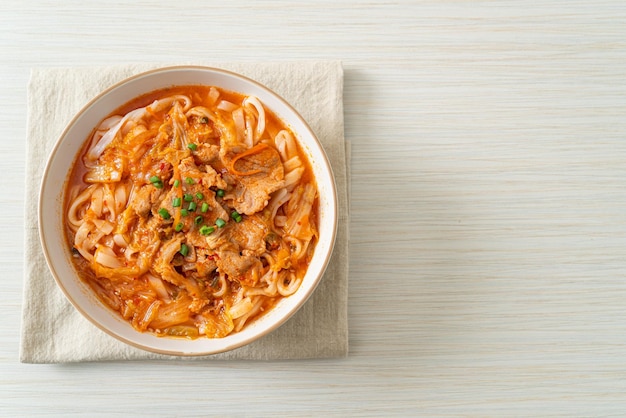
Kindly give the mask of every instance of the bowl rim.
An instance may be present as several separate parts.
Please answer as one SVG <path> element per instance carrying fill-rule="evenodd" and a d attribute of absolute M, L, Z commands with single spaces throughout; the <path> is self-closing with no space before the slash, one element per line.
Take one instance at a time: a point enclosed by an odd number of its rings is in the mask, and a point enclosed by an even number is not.
<path fill-rule="evenodd" d="M 144 351 L 163 355 L 187 357 L 207 356 L 227 352 L 245 346 L 270 334 L 289 320 L 308 300 L 315 291 L 322 279 L 327 269 L 334 251 L 338 227 L 338 198 L 335 176 L 328 156 L 320 140 L 300 113 L 286 100 L 272 89 L 249 77 L 236 72 L 216 67 L 200 65 L 171 65 L 152 69 L 134 74 L 123 79 L 100 91 L 76 112 L 58 136 L 47 157 L 45 166 L 41 176 L 38 197 L 37 211 L 39 240 L 48 269 L 57 285 L 71 305 L 86 319 L 97 328 L 121 342 Z M 44 186 L 49 177 L 54 158 L 59 151 L 65 137 L 82 115 L 111 92 L 137 79 L 156 74 L 186 70 L 207 71 L 242 80 L 260 89 L 280 102 L 302 125 L 319 149 L 324 170 L 328 172 L 330 181 L 329 218 L 333 220 L 328 250 L 322 261 L 322 266 L 313 284 L 304 295 L 299 295 L 302 299 L 261 331 L 231 344 L 224 344 L 218 348 L 201 351 L 183 351 L 157 348 L 132 341 L 103 325 L 78 303 L 63 283 L 55 267 L 48 247 L 44 225 L 44 214 L 42 208 L 44 201 Z M 168 86 L 194 85 L 190 83 L 173 83 Z M 64 188 L 61 190 L 61 199 L 65 196 Z M 157 337 L 161 338 L 186 340 L 181 338 Z M 150 92 L 145 91 L 134 97 Z M 71 167 L 65 175 L 66 180 Z M 133 329 L 138 335 L 142 333 Z M 296 140 L 300 143 L 299 134 Z M 85 144 L 86 138 L 81 146 Z"/>

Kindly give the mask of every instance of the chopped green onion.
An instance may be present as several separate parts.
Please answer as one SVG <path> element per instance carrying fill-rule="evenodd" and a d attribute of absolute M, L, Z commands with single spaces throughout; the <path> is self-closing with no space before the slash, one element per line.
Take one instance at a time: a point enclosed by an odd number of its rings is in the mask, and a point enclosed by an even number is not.
<path fill-rule="evenodd" d="M 190 150 L 195 151 L 197 149 L 197 145 L 194 143 L 189 143 L 187 146 Z"/>
<path fill-rule="evenodd" d="M 236 222 L 241 222 L 242 218 L 243 219 L 239 213 L 235 210 L 230 213 L 230 217 Z"/>
<path fill-rule="evenodd" d="M 187 209 L 181 209 L 181 215 L 184 217 L 189 215 L 187 214 L 189 214 Z"/>
<path fill-rule="evenodd" d="M 158 211 L 159 214 L 163 219 L 168 220 L 169 220 L 171 216 L 168 211 L 164 208 L 160 208 Z"/>
<path fill-rule="evenodd" d="M 204 197 L 204 196 L 201 192 L 197 192 L 195 195 L 198 200 L 202 200 Z"/>
<path fill-rule="evenodd" d="M 180 183 L 180 182 L 179 180 L 175 180 L 173 184 L 175 188 L 176 187 L 179 187 Z"/>
<path fill-rule="evenodd" d="M 196 210 L 196 206 L 197 206 L 195 202 L 190 202 L 188 206 L 188 210 L 190 211 L 194 211 Z"/>
<path fill-rule="evenodd" d="M 209 209 L 209 207 L 208 203 L 204 202 L 201 207 L 201 212 L 206 213 Z"/>
<path fill-rule="evenodd" d="M 184 223 L 180 222 L 175 226 L 175 231 L 180 232 L 183 228 L 183 224 Z"/>
<path fill-rule="evenodd" d="M 219 189 L 216 191 L 216 195 L 219 197 L 223 197 L 225 195 L 225 191 L 223 189 Z"/>
<path fill-rule="evenodd" d="M 236 210 L 231 213 L 231 217 L 234 221 L 238 223 L 242 221 L 242 216 Z"/>
<path fill-rule="evenodd" d="M 216 288 L 217 285 L 219 281 L 219 277 L 217 274 L 213 279 L 210 285 L 212 288 Z"/>
<path fill-rule="evenodd" d="M 189 248 L 185 243 L 181 244 L 181 247 L 179 251 L 185 258 L 189 253 Z"/>
<path fill-rule="evenodd" d="M 196 216 L 194 220 L 195 224 L 197 225 L 201 224 L 204 220 L 202 216 Z"/>
<path fill-rule="evenodd" d="M 183 199 L 187 202 L 191 202 L 193 199 L 193 195 L 189 194 L 184 194 Z"/>
<path fill-rule="evenodd" d="M 205 225 L 201 227 L 199 231 L 201 235 L 209 235 L 215 231 L 215 228 Z"/>
<path fill-rule="evenodd" d="M 196 182 L 190 177 L 186 177 L 185 181 L 188 185 L 192 185 Z"/>
<path fill-rule="evenodd" d="M 154 175 L 149 178 L 149 180 L 153 185 L 155 187 L 160 189 L 163 188 L 163 183 L 161 179 L 158 176 Z"/>
<path fill-rule="evenodd" d="M 224 227 L 226 224 L 226 223 L 223 219 L 219 218 L 217 218 L 215 222 L 216 226 L 218 226 L 220 228 Z"/>
<path fill-rule="evenodd" d="M 181 203 L 181 198 L 177 197 L 173 199 L 172 206 L 175 207 L 180 207 L 182 202 Z"/>

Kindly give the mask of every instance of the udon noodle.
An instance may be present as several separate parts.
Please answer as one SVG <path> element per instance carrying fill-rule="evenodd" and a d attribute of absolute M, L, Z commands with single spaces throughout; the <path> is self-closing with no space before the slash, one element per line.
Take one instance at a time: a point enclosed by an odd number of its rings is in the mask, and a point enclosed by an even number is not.
<path fill-rule="evenodd" d="M 303 279 L 317 240 L 317 187 L 307 160 L 290 130 L 256 98 L 205 86 L 184 86 L 157 91 L 132 101 L 101 122 L 78 157 L 68 184 L 66 206 L 66 228 L 77 269 L 99 298 L 140 331 L 169 336 L 220 338 L 237 331 L 271 308 L 279 299 L 294 294 Z"/>

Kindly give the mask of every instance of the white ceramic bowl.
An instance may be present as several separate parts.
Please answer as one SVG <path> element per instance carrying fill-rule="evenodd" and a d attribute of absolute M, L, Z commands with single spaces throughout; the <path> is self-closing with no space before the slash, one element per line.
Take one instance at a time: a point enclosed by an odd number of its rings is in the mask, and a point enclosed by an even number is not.
<path fill-rule="evenodd" d="M 234 73 L 215 68 L 192 66 L 181 66 L 158 69 L 131 77 L 102 92 L 83 108 L 70 122 L 58 140 L 48 160 L 42 180 L 39 201 L 39 231 L 44 254 L 51 272 L 58 285 L 75 308 L 94 324 L 112 336 L 128 344 L 149 351 L 164 354 L 185 356 L 214 354 L 234 349 L 250 343 L 275 330 L 297 311 L 313 293 L 325 270 L 330 258 L 335 239 L 337 219 L 336 190 L 332 171 L 324 150 L 313 132 L 303 119 L 286 101 L 264 86 L 250 79 Z M 211 85 L 257 97 L 271 110 L 291 127 L 303 149 L 308 154 L 317 182 L 320 196 L 319 221 L 319 240 L 311 263 L 300 287 L 295 294 L 282 300 L 269 312 L 240 331 L 219 339 L 198 338 L 194 340 L 159 337 L 149 333 L 140 333 L 99 300 L 88 286 L 79 277 L 71 260 L 71 250 L 64 236 L 63 218 L 64 214 L 63 206 L 65 187 L 73 163 L 78 153 L 95 126 L 118 107 L 145 93 L 176 85 Z"/>

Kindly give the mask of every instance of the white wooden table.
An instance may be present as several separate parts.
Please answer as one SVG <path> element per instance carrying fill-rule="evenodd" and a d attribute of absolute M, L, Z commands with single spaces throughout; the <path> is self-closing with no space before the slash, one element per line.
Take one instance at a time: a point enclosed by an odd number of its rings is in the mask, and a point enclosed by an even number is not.
<path fill-rule="evenodd" d="M 45 1 L 3 2 L 0 8 L 0 151 L 2 233 L 0 237 L 0 416 L 52 414 L 203 416 L 493 415 L 623 415 L 626 408 L 626 3 L 620 0 L 523 2 L 514 1 L 288 2 L 284 1 L 160 2 Z M 230 61 L 342 59 L 345 67 L 345 135 L 352 145 L 352 206 L 349 316 L 351 353 L 347 359 L 297 362 L 164 362 L 51 365 L 23 365 L 17 361 L 23 276 L 23 229 L 36 221 L 36 202 L 23 202 L 27 83 L 31 66 L 84 66 L 136 62 L 186 62 L 209 59 Z"/>

